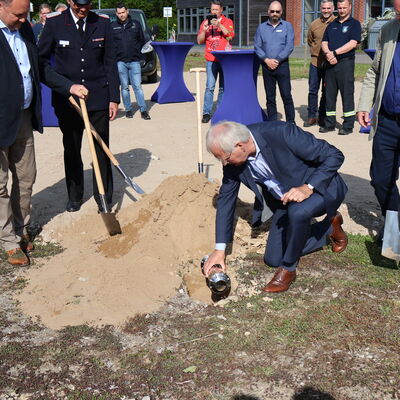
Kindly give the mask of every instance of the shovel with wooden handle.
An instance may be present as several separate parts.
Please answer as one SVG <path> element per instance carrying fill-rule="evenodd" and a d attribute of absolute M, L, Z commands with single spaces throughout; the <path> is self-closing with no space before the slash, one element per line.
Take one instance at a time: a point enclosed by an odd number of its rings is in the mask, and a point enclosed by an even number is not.
<path fill-rule="evenodd" d="M 206 72 L 206 68 L 190 68 L 190 72 L 196 72 L 196 94 L 197 116 L 197 122 L 198 144 L 198 173 L 204 173 L 203 160 L 202 138 L 201 117 L 201 105 L 200 94 L 200 72 Z"/>
<path fill-rule="evenodd" d="M 104 151 L 118 171 L 122 176 L 127 184 L 139 194 L 143 194 L 145 193 L 138 184 L 131 179 L 125 172 L 122 168 L 118 161 L 103 140 L 91 124 L 90 123 L 91 132 Z M 80 116 L 83 118 L 82 111 L 78 104 L 72 96 L 70 96 L 69 100 Z"/>
<path fill-rule="evenodd" d="M 82 99 L 80 99 L 80 104 L 83 118 L 87 135 L 93 162 L 93 166 L 98 189 L 101 203 L 102 210 L 100 210 L 100 213 L 107 229 L 110 235 L 121 234 L 121 228 L 119 223 L 116 218 L 115 213 L 110 212 L 109 207 L 105 198 L 105 193 L 101 175 L 96 152 L 93 137 L 91 133 L 91 129 L 88 115 L 85 101 Z"/>

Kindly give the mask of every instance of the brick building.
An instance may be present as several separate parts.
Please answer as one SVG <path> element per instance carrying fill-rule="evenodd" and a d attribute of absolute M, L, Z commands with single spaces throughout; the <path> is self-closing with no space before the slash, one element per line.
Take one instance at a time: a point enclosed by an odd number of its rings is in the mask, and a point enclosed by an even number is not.
<path fill-rule="evenodd" d="M 239 46 L 251 46 L 258 25 L 266 20 L 267 16 L 267 7 L 270 1 L 260 0 L 223 0 L 224 8 L 224 14 L 234 21 L 236 35 L 233 44 Z M 196 37 L 198 29 L 201 23 L 209 13 L 210 9 L 210 0 L 176 0 L 178 27 L 178 41 L 196 41 Z M 307 29 L 312 20 L 319 16 L 319 8 L 320 0 L 282 0 L 283 10 L 283 18 L 292 23 L 295 33 L 295 46 L 302 45 L 307 35 Z M 391 0 L 353 0 L 353 16 L 361 22 L 366 20 L 371 17 L 376 17 L 383 14 L 384 10 L 391 7 Z"/>

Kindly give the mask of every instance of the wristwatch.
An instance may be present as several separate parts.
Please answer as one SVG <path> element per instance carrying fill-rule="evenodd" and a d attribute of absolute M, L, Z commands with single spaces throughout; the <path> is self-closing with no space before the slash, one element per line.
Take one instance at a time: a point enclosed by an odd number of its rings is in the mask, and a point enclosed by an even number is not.
<path fill-rule="evenodd" d="M 313 191 L 314 191 L 314 186 L 312 186 L 312 185 L 308 183 L 306 184 L 309 189 Z"/>
<path fill-rule="evenodd" d="M 336 50 L 335 51 L 334 49 L 333 54 L 335 57 L 336 59 L 337 55 Z"/>

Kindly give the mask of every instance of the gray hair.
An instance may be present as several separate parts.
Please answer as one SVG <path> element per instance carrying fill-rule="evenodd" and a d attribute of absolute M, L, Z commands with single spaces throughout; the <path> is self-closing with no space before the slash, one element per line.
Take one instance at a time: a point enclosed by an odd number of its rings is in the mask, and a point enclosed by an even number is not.
<path fill-rule="evenodd" d="M 60 8 L 67 9 L 68 7 L 66 4 L 62 3 L 58 3 L 55 8 L 55 9 L 57 12 Z"/>
<path fill-rule="evenodd" d="M 50 10 L 51 13 L 52 9 L 51 6 L 47 3 L 43 3 L 42 4 L 41 3 L 39 7 L 39 11 L 40 13 L 43 9 L 47 9 Z"/>
<path fill-rule="evenodd" d="M 206 138 L 206 147 L 208 151 L 212 153 L 212 148 L 218 147 L 226 153 L 232 152 L 235 146 L 239 142 L 247 142 L 250 137 L 250 132 L 248 128 L 244 125 L 236 122 L 228 121 L 221 121 L 210 128 L 207 133 Z"/>
<path fill-rule="evenodd" d="M 334 7 L 334 0 L 323 0 L 320 2 L 320 6 L 324 5 L 322 4 L 331 3 Z"/>

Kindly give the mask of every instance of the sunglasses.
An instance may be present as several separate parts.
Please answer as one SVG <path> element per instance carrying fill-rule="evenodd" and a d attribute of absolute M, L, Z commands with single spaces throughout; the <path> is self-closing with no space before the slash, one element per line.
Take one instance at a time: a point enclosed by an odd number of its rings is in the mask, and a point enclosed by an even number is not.
<path fill-rule="evenodd" d="M 274 13 L 279 14 L 282 12 L 279 10 L 270 10 L 269 13 L 274 14 Z"/>

